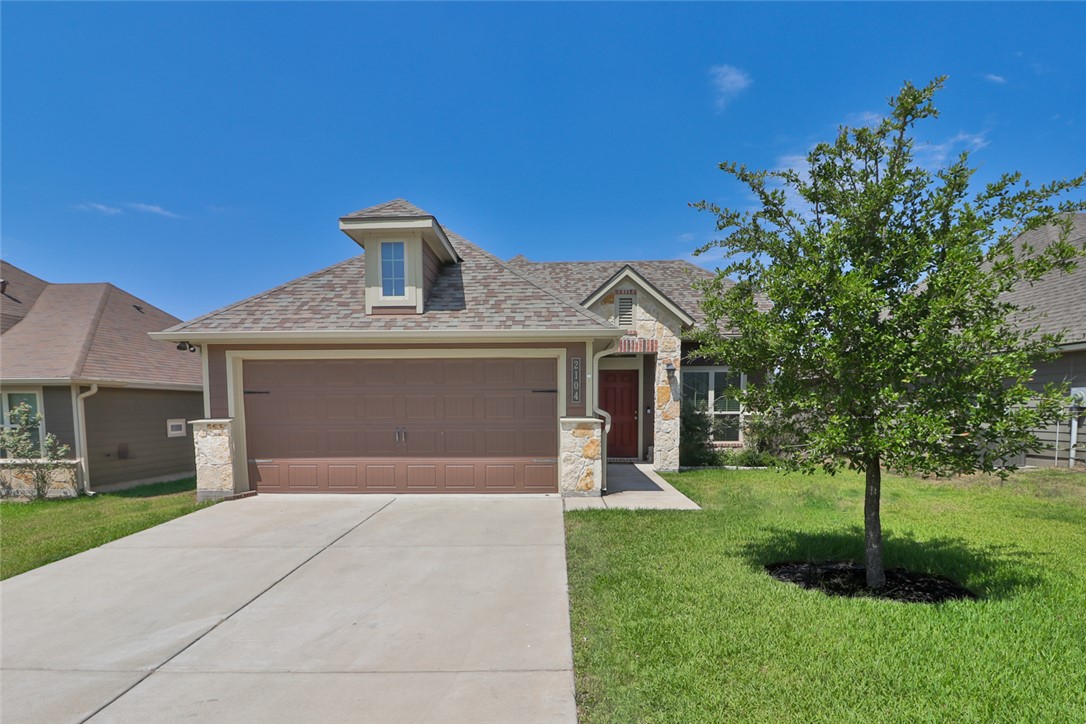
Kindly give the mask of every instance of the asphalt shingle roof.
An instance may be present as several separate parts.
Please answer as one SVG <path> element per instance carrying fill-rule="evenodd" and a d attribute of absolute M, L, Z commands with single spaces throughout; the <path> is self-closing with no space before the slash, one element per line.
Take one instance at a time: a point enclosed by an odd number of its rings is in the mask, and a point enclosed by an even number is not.
<path fill-rule="evenodd" d="M 510 265 L 558 292 L 568 299 L 578 303 L 582 302 L 628 265 L 692 317 L 697 325 L 704 323 L 704 314 L 700 306 L 701 292 L 693 287 L 696 282 L 709 280 L 715 278 L 715 273 L 683 260 L 596 261 L 570 262 L 532 262 L 521 255 L 509 260 Z"/>
<path fill-rule="evenodd" d="M 360 255 L 166 330 L 181 333 L 308 331 L 430 331 L 557 330 L 575 332 L 613 332 L 616 328 L 599 316 L 553 292 L 446 228 L 445 232 L 463 261 L 442 267 L 421 315 L 365 315 L 365 255 Z M 371 214 L 390 205 L 384 204 L 358 213 Z"/>
<path fill-rule="evenodd" d="M 402 198 L 398 198 L 393 200 L 376 205 L 354 212 L 343 217 L 349 219 L 384 218 L 405 218 L 434 216 Z"/>
<path fill-rule="evenodd" d="M 172 343 L 153 340 L 147 334 L 177 322 L 177 318 L 108 283 L 72 284 L 48 284 L 3 261 L 4 279 L 8 281 L 7 293 L 1 302 L 6 313 L 12 297 L 29 306 L 22 317 L 0 334 L 0 376 L 4 379 L 73 379 L 109 382 L 200 385 L 203 381 L 199 355 L 178 351 Z M 33 281 L 19 284 L 20 275 L 44 284 L 30 303 Z"/>
<path fill-rule="evenodd" d="M 1007 295 L 1007 299 L 1019 307 L 1031 307 L 1042 316 L 1029 322 L 1030 326 L 1039 324 L 1041 333 L 1065 332 L 1064 344 L 1086 343 L 1086 259 L 1080 259 L 1077 267 L 1071 274 L 1053 270 L 1032 285 L 1024 283 Z M 1019 251 L 1027 244 L 1039 252 L 1058 238 L 1058 229 L 1051 225 L 1022 234 L 1015 242 Z M 1080 213 L 1075 215 L 1069 241 L 1081 250 L 1086 243 L 1086 214 Z"/>

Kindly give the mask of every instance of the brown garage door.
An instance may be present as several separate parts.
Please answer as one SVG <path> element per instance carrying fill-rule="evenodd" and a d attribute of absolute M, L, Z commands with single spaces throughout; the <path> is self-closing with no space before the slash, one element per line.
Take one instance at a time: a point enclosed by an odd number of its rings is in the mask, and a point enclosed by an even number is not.
<path fill-rule="evenodd" d="M 364 360 L 244 361 L 246 443 L 250 480 L 259 492 L 557 492 L 557 365 L 555 359 Z"/>

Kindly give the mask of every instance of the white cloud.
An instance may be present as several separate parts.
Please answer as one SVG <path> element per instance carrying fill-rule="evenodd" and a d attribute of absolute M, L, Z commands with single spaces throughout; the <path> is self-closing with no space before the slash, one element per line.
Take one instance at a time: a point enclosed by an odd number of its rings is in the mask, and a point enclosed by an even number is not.
<path fill-rule="evenodd" d="M 845 125 L 852 127 L 867 126 L 871 126 L 876 125 L 882 122 L 884 118 L 882 114 L 872 111 L 861 111 L 863 112 L 849 114 L 846 118 Z"/>
<path fill-rule="evenodd" d="M 123 213 L 121 209 L 103 204 L 91 202 L 77 204 L 74 208 L 85 211 L 92 211 L 108 215 L 114 215 Z"/>
<path fill-rule="evenodd" d="M 183 217 L 162 207 L 157 205 L 135 202 L 123 204 L 127 207 L 141 212 L 154 214 L 170 218 L 178 219 Z"/>
<path fill-rule="evenodd" d="M 986 137 L 986 132 L 974 133 L 961 132 L 941 143 L 936 144 L 930 143 L 916 145 L 916 159 L 923 166 L 942 166 L 952 154 L 955 156 L 963 150 L 974 152 L 986 147 L 990 144 Z"/>
<path fill-rule="evenodd" d="M 983 76 L 984 79 L 992 83 L 1001 85 L 1007 83 L 1006 77 L 996 74 L 988 73 Z"/>
<path fill-rule="evenodd" d="M 748 73 L 734 66 L 724 64 L 710 67 L 709 72 L 711 84 L 714 92 L 714 106 L 718 112 L 722 112 L 730 102 L 744 90 L 751 85 L 752 81 Z"/>

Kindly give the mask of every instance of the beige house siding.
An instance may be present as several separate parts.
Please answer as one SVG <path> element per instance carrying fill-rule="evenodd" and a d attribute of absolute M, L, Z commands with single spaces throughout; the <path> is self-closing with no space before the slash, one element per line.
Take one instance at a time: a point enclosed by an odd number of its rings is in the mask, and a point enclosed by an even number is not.
<path fill-rule="evenodd" d="M 185 437 L 167 437 L 166 420 L 174 418 L 193 420 L 203 417 L 202 395 L 198 392 L 189 392 L 111 388 L 100 388 L 98 393 L 85 400 L 88 463 L 91 488 L 176 475 L 181 478 L 195 470 L 193 439 L 191 426 L 187 424 Z"/>
<path fill-rule="evenodd" d="M 1068 382 L 1073 387 L 1086 387 L 1086 350 L 1065 353 L 1055 360 L 1041 364 L 1037 369 L 1031 387 L 1040 391 L 1046 384 Z M 1058 427 L 1053 425 L 1038 431 L 1038 436 L 1048 449 L 1031 450 L 1027 452 L 1023 464 L 1035 466 L 1051 466 L 1055 464 L 1062 468 L 1068 466 L 1068 449 L 1070 441 L 1070 431 L 1069 418 L 1064 418 Z M 1079 462 L 1079 466 L 1086 464 L 1086 415 L 1078 418 L 1079 428 L 1076 458 Z"/>
<path fill-rule="evenodd" d="M 45 428 L 46 432 L 55 436 L 59 442 L 69 446 L 69 458 L 75 458 L 76 449 L 71 387 L 67 386 L 47 386 L 42 388 L 42 399 Z"/>

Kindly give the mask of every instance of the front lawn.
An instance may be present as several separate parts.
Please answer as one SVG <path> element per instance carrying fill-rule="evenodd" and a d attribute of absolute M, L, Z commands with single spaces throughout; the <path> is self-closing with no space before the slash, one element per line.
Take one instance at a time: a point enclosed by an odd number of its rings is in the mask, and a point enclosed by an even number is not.
<path fill-rule="evenodd" d="M 51 500 L 25 503 L 11 502 L 0 503 L 0 578 L 7 578 L 167 521 L 203 507 L 195 503 L 195 479 L 190 479 L 142 486 L 122 491 L 66 500 Z"/>
<path fill-rule="evenodd" d="M 669 481 L 705 508 L 702 512 L 594 510 L 567 513 L 567 547 L 578 708 L 582 722 L 857 721 L 1086 721 L 1086 475 L 1056 471 L 1024 471 L 1004 484 L 989 478 L 939 481 L 884 477 L 883 510 L 886 564 L 950 576 L 981 596 L 980 602 L 958 601 L 937 605 L 830 597 L 770 578 L 761 567 L 768 562 L 791 560 L 862 560 L 862 477 L 852 474 L 807 476 L 766 471 L 713 470 L 667 475 Z"/>

